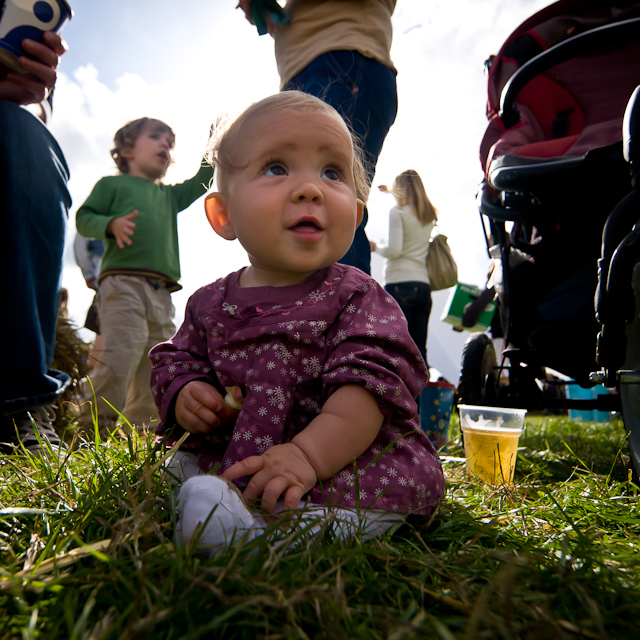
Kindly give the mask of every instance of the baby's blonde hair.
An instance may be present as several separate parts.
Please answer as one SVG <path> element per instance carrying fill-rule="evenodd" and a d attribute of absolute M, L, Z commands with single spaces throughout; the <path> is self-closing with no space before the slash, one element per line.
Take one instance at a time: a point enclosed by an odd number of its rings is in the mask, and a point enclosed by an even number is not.
<path fill-rule="evenodd" d="M 212 126 L 213 132 L 207 155 L 207 159 L 216 169 L 218 189 L 223 192 L 228 188 L 228 180 L 233 171 L 242 168 L 232 162 L 233 148 L 242 132 L 243 126 L 253 117 L 278 110 L 290 110 L 316 112 L 323 113 L 344 123 L 351 137 L 353 147 L 354 159 L 353 174 L 357 197 L 365 203 L 369 192 L 369 186 L 364 166 L 364 156 L 360 142 L 348 125 L 334 108 L 316 97 L 297 90 L 291 90 L 275 94 L 254 103 L 242 112 L 238 118 L 226 127 L 219 121 Z"/>
<path fill-rule="evenodd" d="M 412 212 L 416 216 L 423 226 L 438 219 L 437 210 L 431 202 L 427 195 L 422 181 L 418 173 L 414 170 L 406 170 L 396 177 L 393 184 L 392 191 L 395 196 L 406 200 Z"/>
<path fill-rule="evenodd" d="M 152 118 L 144 117 L 129 122 L 118 130 L 114 137 L 114 147 L 110 152 L 120 172 L 124 174 L 129 173 L 129 167 L 128 160 L 121 155 L 122 149 L 126 147 L 132 147 L 139 136 L 147 125 L 153 127 L 158 131 L 162 133 L 169 133 L 172 140 L 172 149 L 175 142 L 175 135 L 172 129 L 165 122 Z"/>

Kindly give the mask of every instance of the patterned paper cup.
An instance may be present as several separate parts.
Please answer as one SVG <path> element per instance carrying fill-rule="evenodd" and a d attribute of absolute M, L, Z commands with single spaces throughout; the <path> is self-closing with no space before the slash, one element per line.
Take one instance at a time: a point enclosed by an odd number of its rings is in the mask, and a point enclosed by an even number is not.
<path fill-rule="evenodd" d="M 19 56 L 27 55 L 22 48 L 22 43 L 25 38 L 41 42 L 44 31 L 52 31 L 60 33 L 64 25 L 73 15 L 72 9 L 65 0 L 3 0 L 0 16 L 0 62 L 12 69 L 19 72 L 25 72 L 18 64 L 17 60 Z"/>
<path fill-rule="evenodd" d="M 451 384 L 443 382 L 429 382 L 420 395 L 420 421 L 421 427 L 436 449 L 445 451 L 448 440 L 451 415 L 453 406 L 455 387 Z"/>

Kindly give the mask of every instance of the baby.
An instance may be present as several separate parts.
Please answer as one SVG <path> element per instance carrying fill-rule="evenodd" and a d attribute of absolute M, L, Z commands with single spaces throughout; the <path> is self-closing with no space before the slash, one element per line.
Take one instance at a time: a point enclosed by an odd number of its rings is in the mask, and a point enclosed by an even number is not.
<path fill-rule="evenodd" d="M 239 535 L 254 537 L 264 530 L 263 512 L 277 513 L 294 509 L 313 514 L 313 525 L 296 520 L 312 532 L 320 520 L 330 520 L 339 535 L 378 535 L 409 514 L 429 514 L 444 496 L 444 476 L 435 450 L 418 425 L 415 398 L 429 378 L 424 362 L 408 333 L 406 322 L 396 302 L 377 282 L 357 269 L 336 263 L 349 247 L 362 214 L 367 187 L 359 151 L 345 123 L 333 108 L 312 96 L 288 90 L 251 105 L 220 137 L 210 155 L 217 172 L 219 192 L 208 194 L 204 207 L 212 228 L 226 240 L 238 239 L 248 254 L 250 265 L 197 291 L 188 302 L 183 325 L 172 339 L 151 349 L 152 389 L 162 420 L 159 429 L 171 445 L 187 431 L 190 435 L 172 461 L 172 469 L 184 483 L 180 491 L 178 539 L 186 542 L 206 522 L 198 542 L 213 553 Z M 243 490 L 242 499 L 226 481 L 232 481 Z"/>

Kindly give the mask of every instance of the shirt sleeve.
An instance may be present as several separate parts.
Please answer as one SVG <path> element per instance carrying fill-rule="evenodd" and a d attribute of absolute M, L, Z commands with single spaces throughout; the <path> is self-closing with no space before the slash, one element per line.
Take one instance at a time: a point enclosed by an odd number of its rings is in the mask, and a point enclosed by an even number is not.
<path fill-rule="evenodd" d="M 88 280 L 97 276 L 96 263 L 90 250 L 90 246 L 89 244 L 91 241 L 77 233 L 73 243 L 74 255 L 76 263 L 80 268 L 85 279 Z"/>
<path fill-rule="evenodd" d="M 118 215 L 111 215 L 111 211 L 114 195 L 114 190 L 110 185 L 108 179 L 103 178 L 96 183 L 88 197 L 78 210 L 76 214 L 76 225 L 78 233 L 87 238 L 93 238 L 106 239 L 106 229 L 110 221 Z"/>
<path fill-rule="evenodd" d="M 171 192 L 176 211 L 181 211 L 185 209 L 196 200 L 207 192 L 214 174 L 214 170 L 212 166 L 207 163 L 203 159 L 199 169 L 195 176 L 181 183 L 170 185 L 166 187 Z"/>
<path fill-rule="evenodd" d="M 403 227 L 401 215 L 394 209 L 392 209 L 389 215 L 389 234 L 388 245 L 384 246 L 376 246 L 376 252 L 380 254 L 384 257 L 390 260 L 398 258 L 401 254 L 403 245 Z"/>
<path fill-rule="evenodd" d="M 197 322 L 192 296 L 187 303 L 184 321 L 174 337 L 167 341 L 157 345 L 148 353 L 152 363 L 151 390 L 162 421 L 157 431 L 161 432 L 173 421 L 174 404 L 180 390 L 191 381 L 202 380 L 222 390 L 208 359 L 206 335 Z"/>
<path fill-rule="evenodd" d="M 422 357 L 409 334 L 403 314 L 395 300 L 374 281 L 370 280 L 355 288 L 327 336 L 330 351 L 323 374 L 326 398 L 343 384 L 357 384 L 363 386 L 375 396 L 387 423 L 407 420 L 416 416 L 417 408 L 415 399 L 428 380 L 428 373 Z"/>

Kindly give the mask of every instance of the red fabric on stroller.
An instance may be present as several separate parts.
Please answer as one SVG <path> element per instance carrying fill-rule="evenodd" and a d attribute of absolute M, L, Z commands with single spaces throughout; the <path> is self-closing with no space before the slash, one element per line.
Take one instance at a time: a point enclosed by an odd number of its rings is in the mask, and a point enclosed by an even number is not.
<path fill-rule="evenodd" d="M 497 55 L 488 60 L 489 69 L 487 115 L 490 121 L 480 147 L 480 159 L 485 172 L 496 157 L 507 155 L 535 157 L 580 156 L 594 148 L 606 146 L 621 140 L 623 114 L 629 98 L 638 83 L 640 72 L 640 42 L 630 43 L 588 56 L 577 57 L 553 67 L 530 82 L 520 91 L 515 102 L 522 119 L 514 126 L 506 129 L 498 114 L 501 91 L 513 73 L 535 55 L 578 34 L 603 25 L 640 16 L 640 3 L 627 0 L 561 0 L 532 16 L 510 35 Z"/>

